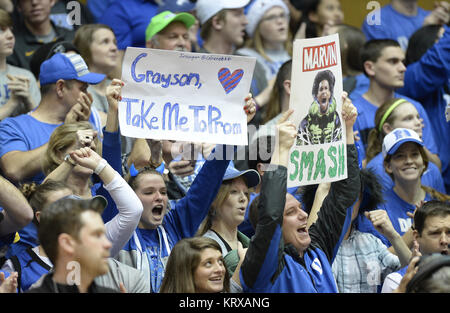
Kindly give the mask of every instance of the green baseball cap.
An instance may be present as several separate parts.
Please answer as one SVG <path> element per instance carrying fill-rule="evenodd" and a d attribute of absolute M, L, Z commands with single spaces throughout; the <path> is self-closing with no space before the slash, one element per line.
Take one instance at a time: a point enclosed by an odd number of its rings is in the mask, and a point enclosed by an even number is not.
<path fill-rule="evenodd" d="M 169 24 L 174 21 L 179 21 L 185 24 L 186 28 L 190 28 L 196 21 L 194 16 L 188 13 L 184 12 L 179 13 L 175 14 L 170 11 L 163 11 L 152 18 L 146 30 L 146 42 L 150 39 L 156 34 L 165 28 Z"/>

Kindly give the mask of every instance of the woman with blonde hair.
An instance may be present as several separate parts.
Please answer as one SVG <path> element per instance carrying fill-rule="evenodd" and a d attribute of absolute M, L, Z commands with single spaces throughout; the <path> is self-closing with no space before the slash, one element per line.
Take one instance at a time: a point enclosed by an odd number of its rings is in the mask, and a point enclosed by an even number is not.
<path fill-rule="evenodd" d="M 226 271 L 220 245 L 215 241 L 206 237 L 194 237 L 182 239 L 174 246 L 167 263 L 166 273 L 161 286 L 160 293 L 209 293 L 230 292 L 229 277 L 228 272 Z"/>
<path fill-rule="evenodd" d="M 230 276 L 232 276 L 240 260 L 238 249 L 240 243 L 243 248 L 247 248 L 249 244 L 249 238 L 238 230 L 238 226 L 244 221 L 247 207 L 250 199 L 249 188 L 256 187 L 260 182 L 260 177 L 258 172 L 252 169 L 244 171 L 239 171 L 234 168 L 229 167 L 224 175 L 222 184 L 213 202 L 207 215 L 199 229 L 197 235 L 208 237 L 219 243 L 224 259 L 225 264 Z"/>
<path fill-rule="evenodd" d="M 275 77 L 281 65 L 292 57 L 292 39 L 289 30 L 289 10 L 285 3 L 281 0 L 255 0 L 250 5 L 246 14 L 248 21 L 246 28 L 248 38 L 244 48 L 237 50 L 237 54 L 256 57 L 258 61 L 262 64 L 265 70 L 268 82 Z"/>
<path fill-rule="evenodd" d="M 397 98 L 393 98 L 378 108 L 375 117 L 375 123 L 376 127 L 371 130 L 368 137 L 368 146 L 366 154 L 366 167 L 373 170 L 380 178 L 384 191 L 393 187 L 393 182 L 384 169 L 382 153 L 382 141 L 386 135 L 396 128 L 406 128 L 414 130 L 421 138 L 424 125 L 420 116 L 414 105 L 404 99 Z M 427 147 L 427 142 L 424 142 L 424 149 L 427 159 L 431 161 L 428 166 L 422 177 L 422 184 L 433 188 L 441 192 L 445 192 L 443 179 L 438 166 L 436 163 L 441 164 L 435 159 L 439 159 L 436 154 L 431 152 Z"/>

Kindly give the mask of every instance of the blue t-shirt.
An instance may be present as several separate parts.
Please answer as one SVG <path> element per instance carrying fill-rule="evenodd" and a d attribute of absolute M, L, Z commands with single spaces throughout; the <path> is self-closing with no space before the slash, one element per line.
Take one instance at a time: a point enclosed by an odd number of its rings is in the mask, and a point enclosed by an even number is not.
<path fill-rule="evenodd" d="M 368 139 L 369 132 L 375 127 L 375 117 L 378 107 L 366 100 L 362 95 L 352 100 L 352 101 L 358 112 L 358 116 L 353 127 L 355 131 L 359 131 L 359 136 L 364 146 L 364 150 L 367 151 Z M 403 98 L 415 106 L 425 125 L 423 129 L 423 140 L 426 146 L 431 153 L 436 154 L 439 152 L 434 137 L 434 135 L 428 115 L 424 108 L 419 102 L 399 94 L 395 93 L 394 98 Z"/>
<path fill-rule="evenodd" d="M 24 114 L 16 117 L 4 119 L 0 124 L 0 157 L 11 151 L 24 151 L 22 152 L 33 150 L 47 143 L 51 134 L 60 124 L 48 124 L 39 121 L 30 115 Z M 29 179 L 40 183 L 45 177 L 42 171 Z"/>
<path fill-rule="evenodd" d="M 99 21 L 101 23 L 110 26 L 114 31 L 117 41 L 118 49 L 123 50 L 130 46 L 137 47 L 145 47 L 145 37 L 146 29 L 152 17 L 156 15 L 159 7 L 154 1 L 146 0 L 129 0 L 125 1 L 116 1 L 109 6 Z"/>
<path fill-rule="evenodd" d="M 429 162 L 427 170 L 423 174 L 421 179 L 422 185 L 431 187 L 440 192 L 445 194 L 446 193 L 443 179 L 440 171 L 438 167 L 433 163 Z M 393 189 L 394 183 L 390 176 L 386 172 L 384 168 L 383 159 L 382 153 L 378 153 L 367 165 L 366 168 L 372 169 L 379 177 L 384 190 Z"/>
<path fill-rule="evenodd" d="M 0 122 L 0 158 L 5 154 L 12 151 L 21 151 L 23 152 L 33 150 L 47 143 L 48 142 L 53 131 L 62 124 L 50 124 L 39 121 L 30 115 L 28 113 L 14 117 L 9 117 Z M 98 112 L 96 113 L 92 110 L 89 121 L 93 126 L 93 128 L 99 132 L 99 138 L 102 131 L 98 116 Z M 39 182 L 39 183 L 43 181 L 45 177 L 42 171 L 28 180 Z"/>
<path fill-rule="evenodd" d="M 352 100 L 362 95 L 367 92 L 370 86 L 370 81 L 368 77 L 364 74 L 360 74 L 356 76 L 355 75 L 356 81 L 356 85 L 354 89 L 350 92 L 349 96 Z"/>
<path fill-rule="evenodd" d="M 376 209 L 382 209 L 386 211 L 395 230 L 402 236 L 409 230 L 412 224 L 412 219 L 407 214 L 407 212 L 412 213 L 415 211 L 415 206 L 405 201 L 398 196 L 392 188 L 383 193 L 385 203 L 379 205 Z M 363 214 L 359 214 L 357 218 L 357 229 L 362 232 L 367 232 L 372 234 L 381 240 L 388 248 L 392 245 L 387 238 L 386 238 L 375 229 L 372 224 Z M 425 201 L 429 201 L 432 200 L 431 196 L 427 193 L 425 197 Z"/>
<path fill-rule="evenodd" d="M 406 51 L 409 39 L 412 34 L 423 25 L 425 17 L 431 13 L 419 7 L 416 16 L 408 16 L 394 10 L 393 6 L 389 4 L 380 9 L 379 14 L 373 12 L 365 18 L 362 26 L 362 30 L 366 36 L 367 40 L 378 39 L 392 39 L 398 41 L 402 48 L 402 49 Z M 371 19 L 370 16 L 379 16 L 379 23 L 376 23 L 377 21 Z"/>

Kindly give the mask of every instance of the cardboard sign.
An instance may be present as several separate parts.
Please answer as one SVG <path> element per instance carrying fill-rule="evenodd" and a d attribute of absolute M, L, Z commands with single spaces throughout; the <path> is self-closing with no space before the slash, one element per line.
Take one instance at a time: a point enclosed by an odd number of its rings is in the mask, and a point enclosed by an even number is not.
<path fill-rule="evenodd" d="M 124 58 L 122 69 L 122 79 L 126 85 L 122 88 L 122 100 L 119 104 L 119 122 L 122 135 L 131 137 L 202 142 L 221 144 L 240 145 L 247 145 L 247 120 L 243 107 L 245 103 L 244 99 L 248 95 L 256 59 L 231 55 L 222 55 L 193 53 L 141 48 L 127 48 Z"/>
<path fill-rule="evenodd" d="M 290 108 L 295 109 L 291 119 L 298 128 L 296 143 L 291 150 L 288 172 L 288 187 L 316 184 L 323 182 L 332 182 L 347 178 L 346 156 L 346 135 L 345 124 L 341 117 L 342 107 L 342 95 L 343 89 L 340 52 L 338 34 L 329 36 L 294 41 L 291 85 Z"/>

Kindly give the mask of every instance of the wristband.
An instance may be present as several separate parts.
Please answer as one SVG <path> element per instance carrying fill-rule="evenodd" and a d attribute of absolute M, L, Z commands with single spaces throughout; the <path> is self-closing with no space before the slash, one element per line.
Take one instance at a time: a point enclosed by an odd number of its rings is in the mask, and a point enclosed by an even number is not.
<path fill-rule="evenodd" d="M 64 158 L 64 161 L 69 163 L 71 166 L 75 166 L 76 164 L 71 158 L 69 154 L 66 154 Z"/>
<path fill-rule="evenodd" d="M 102 170 L 106 167 L 107 163 L 105 159 L 101 159 L 99 163 L 94 170 L 94 173 L 98 175 L 99 175 Z"/>

